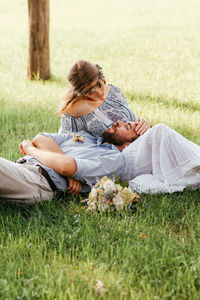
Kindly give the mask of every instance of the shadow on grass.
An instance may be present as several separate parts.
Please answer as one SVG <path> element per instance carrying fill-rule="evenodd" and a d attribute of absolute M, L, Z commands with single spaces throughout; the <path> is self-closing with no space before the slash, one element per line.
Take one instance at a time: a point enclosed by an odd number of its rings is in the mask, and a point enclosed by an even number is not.
<path fill-rule="evenodd" d="M 55 83 L 61 86 L 65 86 L 66 84 L 66 82 L 65 77 L 60 77 L 56 76 L 53 74 L 51 74 L 51 78 L 47 80 L 40 79 L 36 77 L 35 76 L 35 80 L 29 81 L 29 80 L 27 81 L 29 85 L 30 84 L 36 84 L 41 85 L 41 84 L 43 85 L 51 83 Z"/>
<path fill-rule="evenodd" d="M 178 192 L 171 194 L 144 195 L 140 195 L 142 200 L 138 207 L 138 214 L 146 215 L 147 216 L 151 216 L 152 220 L 150 221 L 158 223 L 158 220 L 165 220 L 165 222 L 172 224 L 176 224 L 183 221 L 186 215 L 191 215 L 200 213 L 200 190 L 191 190 L 187 189 L 182 192 Z"/>
<path fill-rule="evenodd" d="M 19 213 L 23 216 L 28 218 L 34 215 L 39 212 L 44 213 L 44 215 L 58 212 L 60 210 L 67 209 L 71 203 L 75 204 L 72 206 L 77 206 L 77 208 L 80 207 L 80 201 L 88 197 L 88 193 L 83 193 L 79 195 L 75 196 L 76 195 L 68 195 L 65 193 L 59 193 L 52 198 L 52 200 L 48 201 L 41 201 L 34 205 L 18 204 L 9 202 L 5 200 L 0 198 L 0 206 L 1 216 L 15 216 L 17 212 L 18 213 Z"/>
<path fill-rule="evenodd" d="M 152 214 L 152 216 L 160 215 L 162 214 L 171 219 L 182 217 L 188 210 L 193 209 L 200 209 L 200 190 L 184 190 L 183 192 L 179 192 L 171 194 L 164 194 L 148 195 L 141 194 L 141 201 L 136 205 L 138 214 L 144 214 L 147 212 Z M 1 199 L 0 204 L 1 216 L 15 216 L 17 212 L 23 216 L 28 218 L 34 215 L 39 212 L 45 215 L 52 214 L 52 213 L 56 215 L 62 212 L 63 209 L 67 211 L 71 214 L 83 211 L 86 209 L 86 204 L 82 204 L 81 200 L 88 198 L 88 193 L 83 193 L 77 196 L 73 195 L 68 195 L 61 193 L 53 197 L 52 201 L 41 201 L 36 204 L 31 206 L 29 205 L 13 204 Z M 128 212 L 124 211 L 125 215 Z"/>
<path fill-rule="evenodd" d="M 64 77 L 59 77 L 52 74 L 50 80 L 49 78 L 48 82 L 52 82 L 57 84 L 61 86 L 66 86 L 66 81 Z"/>

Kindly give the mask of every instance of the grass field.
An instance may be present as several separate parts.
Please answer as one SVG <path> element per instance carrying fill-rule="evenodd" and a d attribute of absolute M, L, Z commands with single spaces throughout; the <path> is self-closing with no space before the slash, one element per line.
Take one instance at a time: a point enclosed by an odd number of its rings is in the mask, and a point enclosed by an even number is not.
<path fill-rule="evenodd" d="M 69 65 L 80 58 L 96 62 L 103 66 L 107 82 L 120 86 L 136 115 L 145 117 L 153 124 L 160 122 L 165 123 L 196 143 L 200 144 L 200 87 L 199 83 L 200 63 L 200 2 L 196 0 L 187 1 L 157 0 L 132 1 L 50 0 L 50 39 L 52 80 L 48 82 L 29 82 L 26 77 L 28 34 L 28 17 L 27 0 L 0 0 L 0 153 L 3 157 L 13 160 L 19 157 L 18 144 L 25 138 L 31 138 L 40 131 L 56 132 L 61 124 L 56 111 L 61 98 L 65 91 L 65 75 Z M 22 208 L 10 205 L 0 204 L 0 299 L 110 299 L 200 299 L 200 217 L 199 191 L 186 191 L 178 194 L 153 196 L 143 196 L 136 213 L 92 214 L 85 211 L 85 207 L 79 203 L 80 198 L 59 199 L 30 208 Z M 97 279 L 102 281 L 107 292 L 101 295 L 95 295 L 93 288 Z M 141 238 L 141 231 L 147 238 Z"/>

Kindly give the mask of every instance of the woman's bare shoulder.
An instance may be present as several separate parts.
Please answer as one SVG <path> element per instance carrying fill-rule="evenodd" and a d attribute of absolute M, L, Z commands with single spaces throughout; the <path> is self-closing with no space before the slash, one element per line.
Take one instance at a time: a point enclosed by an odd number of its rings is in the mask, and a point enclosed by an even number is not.
<path fill-rule="evenodd" d="M 67 113 L 72 117 L 80 117 L 84 115 L 87 115 L 89 112 L 88 106 L 86 102 L 84 100 L 80 100 L 70 105 L 69 106 L 67 109 Z"/>
<path fill-rule="evenodd" d="M 112 88 L 112 85 L 107 85 L 106 88 L 104 96 L 104 100 L 103 97 L 101 100 L 102 95 L 99 95 L 99 97 L 93 98 L 91 102 L 91 99 L 80 99 L 77 101 L 70 103 L 67 109 L 67 113 L 72 117 L 80 117 L 85 116 L 91 113 L 100 106 L 101 106 L 107 97 Z"/>

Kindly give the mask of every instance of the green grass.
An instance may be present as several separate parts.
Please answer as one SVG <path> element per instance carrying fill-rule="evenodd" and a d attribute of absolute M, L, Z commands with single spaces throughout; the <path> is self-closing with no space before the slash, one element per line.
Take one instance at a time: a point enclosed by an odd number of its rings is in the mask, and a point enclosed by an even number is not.
<path fill-rule="evenodd" d="M 145 117 L 153 124 L 160 122 L 165 123 L 200 145 L 200 95 L 199 80 L 200 58 L 199 48 L 200 40 L 200 21 L 199 16 L 200 4 L 198 0 L 185 1 L 159 0 L 132 1 L 50 0 L 51 15 L 50 34 L 52 80 L 48 82 L 29 82 L 26 77 L 28 33 L 28 17 L 27 0 L 0 0 L 0 148 L 1 156 L 13 160 L 19 157 L 18 144 L 25 138 L 31 138 L 40 131 L 56 132 L 60 125 L 60 120 L 56 113 L 57 108 L 65 89 L 65 75 L 69 65 L 81 57 L 102 65 L 108 83 L 120 86 L 136 115 Z M 0 299 L 129 299 L 199 299 L 200 291 L 200 216 L 199 191 L 186 191 L 171 195 L 143 196 L 136 213 L 95 214 L 86 212 L 78 197 L 66 200 L 58 199 L 48 203 L 42 203 L 30 208 L 22 208 L 0 203 Z M 104 283 L 107 293 L 98 297 L 92 291 L 97 279 Z M 139 237 L 141 232 L 147 236 L 146 240 Z"/>

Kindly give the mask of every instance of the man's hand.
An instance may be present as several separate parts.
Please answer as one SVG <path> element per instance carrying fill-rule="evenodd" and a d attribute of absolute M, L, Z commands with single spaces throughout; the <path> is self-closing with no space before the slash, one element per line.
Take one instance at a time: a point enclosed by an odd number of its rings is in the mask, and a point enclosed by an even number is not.
<path fill-rule="evenodd" d="M 34 147 L 31 141 L 27 140 L 25 140 L 21 142 L 19 146 L 20 150 L 20 154 L 27 155 L 28 153 L 28 147 Z"/>
<path fill-rule="evenodd" d="M 81 192 L 82 186 L 82 184 L 78 181 L 70 177 L 67 177 L 69 185 L 67 189 L 66 190 L 68 194 L 73 194 L 77 195 Z"/>
<path fill-rule="evenodd" d="M 142 135 L 147 131 L 150 127 L 149 123 L 144 119 L 143 118 L 139 118 L 134 122 L 138 125 L 135 128 L 136 133 L 141 136 Z"/>

